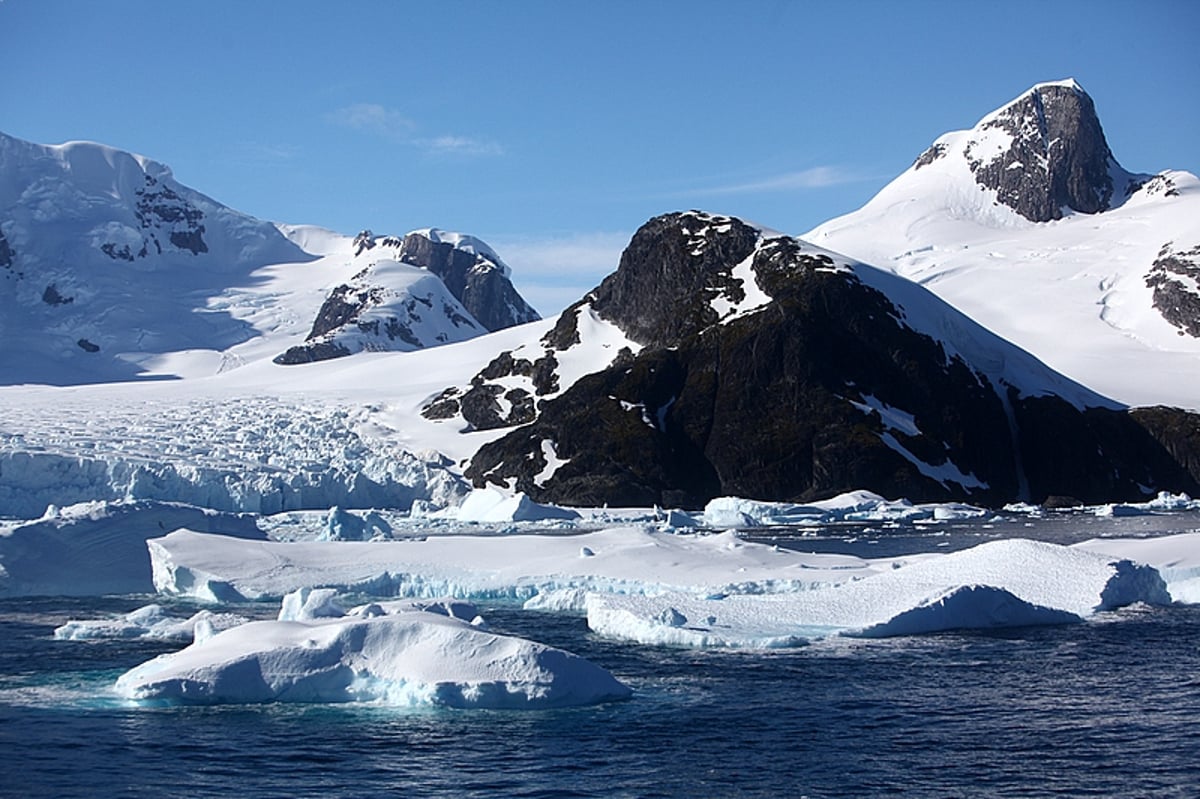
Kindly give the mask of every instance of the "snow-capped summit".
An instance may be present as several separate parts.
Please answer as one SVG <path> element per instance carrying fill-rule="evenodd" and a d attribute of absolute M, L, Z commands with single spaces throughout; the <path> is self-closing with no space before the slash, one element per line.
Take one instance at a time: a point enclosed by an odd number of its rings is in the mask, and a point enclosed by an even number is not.
<path fill-rule="evenodd" d="M 275 363 L 289 365 L 331 359 L 363 351 L 411 350 L 459 341 L 541 318 L 524 300 L 509 281 L 510 270 L 490 246 L 475 237 L 431 228 L 412 232 L 404 236 L 377 236 L 370 230 L 361 231 L 351 242 L 351 254 L 341 260 L 352 266 L 353 276 L 330 289 L 304 342 L 275 357 Z"/>
<path fill-rule="evenodd" d="M 253 336 L 253 330 L 231 314 L 209 307 L 209 301 L 227 287 L 247 281 L 250 273 L 268 264 L 313 260 L 272 225 L 229 208 L 175 181 L 169 168 L 153 160 L 99 144 L 80 141 L 54 146 L 36 144 L 0 134 L 0 334 L 6 344 L 0 352 L 0 382 L 83 382 L 133 377 L 144 370 L 138 361 L 152 353 L 224 349 Z"/>
<path fill-rule="evenodd" d="M 909 167 L 860 209 L 822 224 L 801 238 L 915 279 L 982 324 L 1038 356 L 1050 366 L 1101 393 L 1132 405 L 1167 404 L 1200 409 L 1200 294 L 1195 285 L 1200 266 L 1200 181 L 1187 172 L 1166 171 L 1154 176 L 1130 173 L 1120 166 L 1106 142 L 1093 102 L 1074 79 L 1037 85 L 987 116 L 971 129 L 943 134 Z"/>
<path fill-rule="evenodd" d="M 1109 148 L 1091 98 L 1073 78 L 1057 82 L 1038 84 L 1005 106 L 985 116 L 972 130 L 944 135 L 916 160 L 914 170 L 928 167 L 943 159 L 963 158 L 977 185 L 995 192 L 995 200 L 1035 223 L 1061 218 L 1065 210 L 1093 214 L 1121 204 L 1148 176 L 1131 175 L 1118 165 Z"/>

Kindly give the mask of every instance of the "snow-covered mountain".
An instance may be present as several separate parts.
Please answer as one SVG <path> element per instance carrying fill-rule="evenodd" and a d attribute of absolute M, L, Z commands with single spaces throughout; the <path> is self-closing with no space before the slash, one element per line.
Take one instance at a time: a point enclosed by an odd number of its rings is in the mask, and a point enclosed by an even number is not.
<path fill-rule="evenodd" d="M 1110 397 L 1132 405 L 1166 404 L 1200 409 L 1200 181 L 1188 172 L 1166 171 L 1153 176 L 1132 174 L 1121 167 L 1109 149 L 1091 99 L 1074 80 L 1040 84 L 981 120 L 973 129 L 946 133 L 861 209 L 826 222 L 801 237 L 920 282 L 980 323 L 1038 356 L 1053 368 Z"/>
<path fill-rule="evenodd" d="M 752 227 L 734 218 L 693 212 L 653 218 L 636 233 L 614 274 L 563 314 L 546 334 L 503 352 L 470 379 L 444 390 L 422 411 L 426 417 L 465 431 L 511 429 L 481 446 L 464 472 L 477 486 L 492 483 L 520 490 L 541 501 L 580 504 L 697 506 L 722 493 L 803 502 L 865 485 L 883 494 L 992 503 L 1062 495 L 1094 501 L 1100 497 L 1139 496 L 1168 486 L 1194 488 L 1197 480 L 1159 441 L 1166 420 L 1142 418 L 1052 370 L 1032 356 L 988 331 L 911 281 L 784 235 Z"/>
<path fill-rule="evenodd" d="M 514 289 L 509 279 L 510 271 L 498 255 L 479 239 L 429 228 L 400 237 L 375 235 L 366 230 L 353 239 L 349 262 L 359 268 L 349 280 L 332 288 L 321 307 L 306 339 L 275 358 L 279 364 L 297 364 L 340 357 L 362 351 L 409 350 L 459 341 L 541 318 Z"/>
<path fill-rule="evenodd" d="M 0 134 L 0 347 L 0 384 L 28 383 L 77 384 L 147 377 L 211 375 L 256 360 L 290 354 L 295 362 L 366 350 L 418 348 L 453 341 L 538 318 L 509 282 L 509 269 L 487 245 L 471 237 L 427 229 L 405 237 L 343 236 L 311 227 L 277 226 L 240 213 L 175 181 L 169 168 L 144 157 L 86 141 L 48 147 Z"/>

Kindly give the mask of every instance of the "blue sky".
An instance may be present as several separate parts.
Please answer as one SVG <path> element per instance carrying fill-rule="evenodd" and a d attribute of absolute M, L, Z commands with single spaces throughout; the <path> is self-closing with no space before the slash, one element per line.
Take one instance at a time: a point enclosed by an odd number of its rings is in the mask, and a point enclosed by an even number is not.
<path fill-rule="evenodd" d="M 554 313 L 614 267 L 620 248 L 641 222 L 658 213 L 696 207 L 740 216 L 795 234 L 862 204 L 944 131 L 964 128 L 1038 82 L 1075 76 L 1094 98 L 1114 154 L 1131 171 L 1200 170 L 1200 49 L 1200 3 L 1191 0 L 950 2 L 922 1 L 573 2 L 309 2 L 305 0 L 0 0 L 0 131 L 45 144 L 88 138 L 169 163 L 181 181 L 233 207 L 266 219 L 320 225 L 351 234 L 366 227 L 381 233 L 433 226 L 475 234 L 493 244 L 513 267 L 517 284 L 544 313 Z"/>

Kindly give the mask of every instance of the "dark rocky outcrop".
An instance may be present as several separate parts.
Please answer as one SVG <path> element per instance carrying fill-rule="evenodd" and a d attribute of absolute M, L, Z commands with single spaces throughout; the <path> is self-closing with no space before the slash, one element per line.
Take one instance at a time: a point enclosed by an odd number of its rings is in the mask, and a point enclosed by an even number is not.
<path fill-rule="evenodd" d="M 979 126 L 981 133 L 997 129 L 1012 136 L 1011 145 L 999 155 L 981 154 L 969 145 L 965 153 L 978 183 L 997 192 L 998 200 L 1031 221 L 1043 222 L 1061 218 L 1063 207 L 1086 213 L 1096 213 L 1109 209 L 1115 200 L 1123 200 L 1132 188 L 1129 180 L 1115 187 L 1110 166 L 1123 175 L 1109 148 L 1091 98 L 1074 83 L 1041 84 Z"/>
<path fill-rule="evenodd" d="M 55 306 L 70 304 L 74 302 L 74 297 L 64 296 L 59 292 L 55 284 L 50 284 L 45 289 L 42 296 L 42 301 L 48 305 Z"/>
<path fill-rule="evenodd" d="M 627 504 L 695 507 L 723 493 L 779 501 L 808 501 L 859 488 L 920 500 L 964 500 L 986 505 L 1067 494 L 1087 502 L 1143 498 L 1147 490 L 1195 490 L 1195 477 L 1146 425 L 1117 407 L 1080 409 L 1055 396 L 1034 396 L 1006 384 L 905 323 L 906 309 L 863 281 L 856 269 L 790 238 L 760 240 L 758 232 L 735 219 L 690 213 L 658 217 L 637 231 L 617 270 L 584 300 L 645 347 L 538 404 L 535 420 L 480 448 L 465 473 L 475 484 L 508 483 L 539 501 L 584 505 Z M 755 312 L 721 316 L 712 299 L 744 297 L 744 286 L 732 271 L 749 257 L 756 286 L 773 299 Z M 495 371 L 516 368 L 511 354 Z M 547 475 L 550 449 L 559 465 Z"/>
<path fill-rule="evenodd" d="M 502 268 L 486 256 L 457 248 L 447 242 L 435 241 L 421 233 L 409 233 L 400 244 L 397 260 L 427 269 L 437 275 L 474 318 L 490 332 L 540 319 L 538 313 L 529 306 L 512 285 Z"/>
<path fill-rule="evenodd" d="M 7 239 L 4 235 L 2 230 L 0 230 L 0 268 L 11 269 L 14 263 L 15 255 L 11 248 Z"/>
<path fill-rule="evenodd" d="M 1200 284 L 1200 244 L 1186 251 L 1174 252 L 1169 244 L 1161 249 L 1146 277 L 1146 285 L 1153 290 L 1153 305 L 1166 320 L 1179 329 L 1180 333 L 1200 338 L 1200 295 L 1194 287 Z"/>

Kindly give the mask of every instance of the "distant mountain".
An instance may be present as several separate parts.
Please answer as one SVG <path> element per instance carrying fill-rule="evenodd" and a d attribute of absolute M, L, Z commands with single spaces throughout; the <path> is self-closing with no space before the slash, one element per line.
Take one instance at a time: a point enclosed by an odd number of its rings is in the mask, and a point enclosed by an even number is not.
<path fill-rule="evenodd" d="M 656 217 L 636 232 L 615 273 L 563 314 L 543 337 L 502 352 L 468 382 L 447 389 L 426 405 L 424 416 L 466 430 L 513 429 L 477 450 L 465 474 L 477 484 L 496 483 L 523 491 L 538 500 L 572 504 L 699 506 L 718 494 L 801 502 L 863 487 L 890 496 L 991 504 L 1064 495 L 1088 502 L 1142 496 L 1157 489 L 1196 490 L 1198 477 L 1153 433 L 1197 418 L 1167 410 L 1150 422 L 1127 413 L 1121 406 L 1054 372 L 1035 358 L 991 333 L 908 280 L 783 235 L 761 230 L 734 218 L 691 212 Z"/>
<path fill-rule="evenodd" d="M 1200 410 L 1200 181 L 1190 173 L 1168 171 L 1155 175 L 1134 174 L 1123 169 L 1111 152 L 1091 97 L 1073 80 L 1038 85 L 982 119 L 973 129 L 945 134 L 861 209 L 818 226 L 801 237 L 916 280 L 989 328 L 1031 352 L 1056 369 L 1102 393 L 1133 405 L 1169 404 Z"/>
<path fill-rule="evenodd" d="M 473 237 L 428 228 L 402 237 L 376 235 L 365 230 L 352 241 L 353 259 L 361 268 L 349 280 L 334 287 L 321 306 L 305 343 L 293 346 L 273 360 L 281 364 L 298 364 L 345 356 L 361 351 L 409 350 L 448 343 L 540 319 L 510 283 L 508 267 L 488 245 Z"/>
<path fill-rule="evenodd" d="M 367 350 L 412 349 L 454 341 L 539 318 L 511 285 L 508 268 L 494 251 L 473 237 L 432 230 L 418 231 L 404 237 L 342 236 L 315 228 L 276 226 L 235 211 L 177 182 L 168 167 L 144 157 L 85 141 L 49 147 L 0 135 L 0 384 L 34 382 L 73 384 L 153 377 L 209 375 L 267 357 L 294 364 Z"/>

